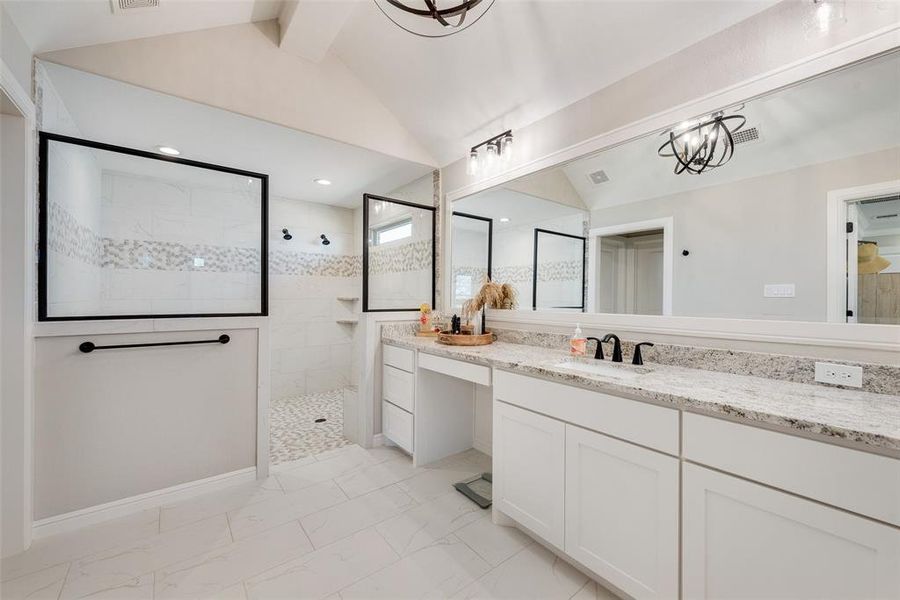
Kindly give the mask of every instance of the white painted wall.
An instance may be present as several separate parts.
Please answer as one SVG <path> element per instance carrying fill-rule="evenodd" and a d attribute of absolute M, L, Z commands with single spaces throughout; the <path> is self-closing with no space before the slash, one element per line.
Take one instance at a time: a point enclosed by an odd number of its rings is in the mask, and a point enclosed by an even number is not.
<path fill-rule="evenodd" d="M 508 169 L 515 168 L 623 126 L 731 86 L 842 44 L 866 34 L 900 22 L 900 2 L 846 2 L 846 22 L 834 28 L 827 35 L 810 35 L 803 25 L 814 8 L 811 2 L 787 0 L 633 74 L 539 121 L 514 128 L 516 150 Z M 466 175 L 465 158 L 442 168 L 443 190 L 451 192 L 478 180 Z"/>
<path fill-rule="evenodd" d="M 370 90 L 336 57 L 328 55 L 319 64 L 307 61 L 279 49 L 279 24 L 272 20 L 51 52 L 40 57 L 50 61 L 300 130 L 320 135 L 416 162 L 433 165 L 435 161 Z"/>
<path fill-rule="evenodd" d="M 4 114 L 0 118 L 0 458 L 0 557 L 25 549 L 30 538 L 26 530 L 31 524 L 22 520 L 31 513 L 29 477 L 26 453 L 31 440 L 28 432 L 31 422 L 30 399 L 30 344 L 26 344 L 26 315 L 30 314 L 26 250 L 26 227 L 29 202 L 27 151 L 30 133 L 24 117 Z"/>
<path fill-rule="evenodd" d="M 826 321 L 826 212 L 828 191 L 895 179 L 900 162 L 900 148 L 878 152 L 659 198 L 592 211 L 591 227 L 601 227 L 668 216 L 674 217 L 673 315 L 690 316 L 809 321 Z M 796 298 L 763 298 L 763 285 L 790 283 L 796 284 Z M 689 257 L 681 256 L 682 249 L 690 250 Z"/>

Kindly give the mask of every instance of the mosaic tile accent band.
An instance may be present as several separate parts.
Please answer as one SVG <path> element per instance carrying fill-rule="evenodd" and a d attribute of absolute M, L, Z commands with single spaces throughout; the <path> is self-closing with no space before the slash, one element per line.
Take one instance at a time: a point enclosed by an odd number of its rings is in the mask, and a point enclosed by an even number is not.
<path fill-rule="evenodd" d="M 48 223 L 48 242 L 50 250 L 90 265 L 111 269 L 157 270 L 168 271 L 246 272 L 260 273 L 259 249 L 201 244 L 188 244 L 150 240 L 116 239 L 100 236 L 89 227 L 82 224 L 67 210 L 57 203 L 50 203 Z M 361 256 L 287 251 L 278 249 L 269 253 L 269 273 L 276 274 L 304 276 L 359 277 L 362 271 Z M 195 257 L 203 260 L 202 266 L 194 264 Z"/>
<path fill-rule="evenodd" d="M 582 281 L 582 263 L 576 259 L 571 261 L 554 261 L 539 264 L 538 280 L 543 282 L 556 281 Z M 493 279 L 498 282 L 505 283 L 530 282 L 533 278 L 533 265 L 514 265 L 512 266 L 493 267 L 492 271 Z"/>
<path fill-rule="evenodd" d="M 67 210 L 57 203 L 50 203 L 48 211 L 48 249 L 70 258 L 95 266 L 101 266 L 103 261 L 104 241 L 99 235 L 90 228 L 82 224 Z"/>
<path fill-rule="evenodd" d="M 272 250 L 269 255 L 269 272 L 273 274 L 286 275 L 309 276 L 356 277 L 361 276 L 362 268 L 361 255 L 337 255 L 318 253 L 309 253 L 280 250 Z"/>
<path fill-rule="evenodd" d="M 428 239 L 390 247 L 371 247 L 369 253 L 369 274 L 379 274 L 405 272 L 432 269 L 432 241 Z"/>

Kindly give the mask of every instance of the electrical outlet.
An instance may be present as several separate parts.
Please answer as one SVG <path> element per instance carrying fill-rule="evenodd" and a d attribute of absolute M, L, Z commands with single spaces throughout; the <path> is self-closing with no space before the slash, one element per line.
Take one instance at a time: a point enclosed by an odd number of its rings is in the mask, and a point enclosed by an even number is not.
<path fill-rule="evenodd" d="M 862 387 L 862 382 L 863 370 L 861 367 L 819 362 L 815 362 L 815 381 L 823 383 L 853 387 Z"/>

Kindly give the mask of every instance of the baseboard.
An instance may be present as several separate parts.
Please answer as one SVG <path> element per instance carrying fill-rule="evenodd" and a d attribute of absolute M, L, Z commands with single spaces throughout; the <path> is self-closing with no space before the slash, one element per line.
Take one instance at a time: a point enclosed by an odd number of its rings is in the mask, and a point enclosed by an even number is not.
<path fill-rule="evenodd" d="M 487 455 L 488 456 L 492 456 L 492 444 L 490 441 L 486 442 L 483 440 L 477 440 L 477 439 L 473 441 L 473 448 Z"/>
<path fill-rule="evenodd" d="M 175 502 L 242 483 L 247 483 L 256 480 L 256 466 L 239 470 L 138 495 L 35 521 L 33 525 L 33 538 L 36 539 L 68 531 Z"/>

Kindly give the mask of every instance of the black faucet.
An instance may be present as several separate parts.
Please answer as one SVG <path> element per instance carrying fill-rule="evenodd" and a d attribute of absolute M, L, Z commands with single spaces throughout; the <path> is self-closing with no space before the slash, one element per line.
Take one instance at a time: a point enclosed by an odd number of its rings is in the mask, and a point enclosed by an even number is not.
<path fill-rule="evenodd" d="M 614 346 L 612 358 L 612 362 L 623 362 L 622 352 L 621 347 L 621 343 L 619 337 L 614 334 L 608 334 L 600 341 L 605 343 L 614 340 Z"/>
<path fill-rule="evenodd" d="M 587 337 L 586 340 L 593 340 L 597 343 L 594 358 L 598 360 L 604 360 L 603 348 L 602 347 L 601 340 L 595 337 Z"/>
<path fill-rule="evenodd" d="M 643 360 L 641 350 L 641 346 L 648 346 L 653 348 L 654 344 L 650 342 L 644 342 L 636 344 L 635 343 L 632 365 L 643 365 Z"/>

